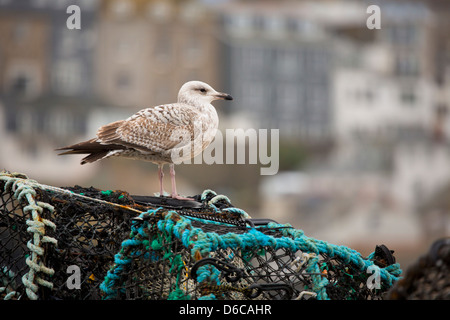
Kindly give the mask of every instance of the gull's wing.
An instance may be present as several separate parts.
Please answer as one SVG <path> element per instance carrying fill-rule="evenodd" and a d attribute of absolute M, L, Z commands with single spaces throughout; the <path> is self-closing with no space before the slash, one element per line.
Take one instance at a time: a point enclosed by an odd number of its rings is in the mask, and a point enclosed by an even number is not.
<path fill-rule="evenodd" d="M 103 145 L 121 145 L 127 148 L 132 148 L 147 154 L 158 154 L 170 150 L 175 147 L 181 147 L 187 144 L 194 139 L 195 121 L 199 117 L 199 113 L 193 108 L 184 104 L 175 103 L 144 109 L 125 120 L 117 121 L 101 127 L 97 133 L 97 141 Z"/>

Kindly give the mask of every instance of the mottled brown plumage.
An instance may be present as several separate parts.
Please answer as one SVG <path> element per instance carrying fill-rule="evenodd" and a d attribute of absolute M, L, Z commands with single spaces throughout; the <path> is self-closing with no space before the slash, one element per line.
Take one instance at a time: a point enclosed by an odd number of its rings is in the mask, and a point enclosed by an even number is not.
<path fill-rule="evenodd" d="M 67 150 L 59 155 L 76 154 L 89 154 L 81 160 L 81 164 L 90 163 L 107 158 L 117 156 L 153 162 L 159 166 L 160 196 L 164 193 L 162 183 L 164 164 L 170 164 L 170 169 L 172 184 L 172 197 L 180 199 L 176 191 L 174 165 L 194 157 L 204 150 L 213 141 L 218 125 L 218 118 L 216 110 L 210 103 L 214 100 L 220 99 L 233 100 L 230 95 L 217 92 L 208 84 L 198 81 L 191 81 L 184 84 L 179 91 L 177 103 L 162 105 L 144 109 L 125 120 L 120 120 L 103 126 L 98 129 L 96 138 L 58 149 L 56 150 Z"/>

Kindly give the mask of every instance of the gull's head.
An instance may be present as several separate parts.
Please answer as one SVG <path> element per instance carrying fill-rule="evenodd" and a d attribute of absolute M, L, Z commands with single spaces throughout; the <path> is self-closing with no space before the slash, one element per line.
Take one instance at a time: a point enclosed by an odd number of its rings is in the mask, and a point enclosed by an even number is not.
<path fill-rule="evenodd" d="M 178 94 L 178 102 L 192 104 L 194 105 L 199 104 L 210 104 L 212 101 L 221 99 L 226 100 L 233 100 L 232 96 L 225 93 L 219 92 L 214 89 L 209 85 L 203 82 L 199 81 L 189 81 L 182 86 Z"/>

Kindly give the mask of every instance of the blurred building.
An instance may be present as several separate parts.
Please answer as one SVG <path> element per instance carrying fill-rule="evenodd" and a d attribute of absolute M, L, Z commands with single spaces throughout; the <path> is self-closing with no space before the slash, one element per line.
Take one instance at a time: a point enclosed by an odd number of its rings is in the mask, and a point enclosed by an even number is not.
<path fill-rule="evenodd" d="M 323 142 L 330 139 L 332 122 L 331 113 L 331 85 L 330 80 L 332 72 L 332 38 L 318 21 L 308 15 L 302 2 L 290 1 L 230 1 L 222 4 L 219 9 L 222 27 L 221 37 L 226 55 L 224 72 L 227 76 L 227 89 L 234 94 L 236 100 L 230 108 L 230 112 L 235 118 L 247 117 L 254 128 L 278 128 L 282 138 L 297 138 L 309 143 Z"/>
<path fill-rule="evenodd" d="M 123 118 L 142 108 L 174 101 L 181 84 L 193 79 L 206 81 L 222 91 L 230 92 L 236 100 L 219 109 L 222 126 L 229 128 L 249 127 L 280 130 L 280 138 L 310 144 L 334 143 L 327 156 L 311 154 L 309 164 L 300 171 L 284 172 L 264 178 L 260 191 L 261 215 L 292 224 L 317 238 L 345 243 L 353 247 L 365 241 L 371 247 L 380 241 L 413 247 L 425 238 L 449 233 L 447 195 L 450 178 L 449 136 L 450 132 L 450 39 L 448 35 L 450 8 L 448 1 L 330 0 L 325 1 L 213 0 L 0 0 L 0 134 L 2 141 L 0 168 L 27 173 L 30 177 L 49 183 L 83 183 L 99 169 L 97 165 L 79 167 L 79 157 L 57 157 L 54 148 L 91 137 L 100 125 Z M 231 189 L 225 180 L 234 180 L 237 171 L 228 166 L 214 168 L 214 174 L 207 175 L 203 184 L 209 187 L 214 175 L 220 188 L 254 199 L 256 179 L 240 179 Z M 119 165 L 108 173 L 115 176 L 121 188 L 127 189 L 143 178 L 138 163 L 134 175 Z M 381 30 L 371 30 L 366 27 L 367 7 L 375 3 L 381 7 Z M 66 27 L 68 5 L 78 5 L 81 10 L 81 30 L 71 30 Z M 205 173 L 191 168 L 191 180 L 201 180 Z"/>
<path fill-rule="evenodd" d="M 208 8 L 195 1 L 110 0 L 2 0 L 0 4 L 0 34 L 2 41 L 0 45 L 0 131 L 3 146 L 0 158 L 0 167 L 28 173 L 32 177 L 56 183 L 69 180 L 77 183 L 93 175 L 98 168 L 94 166 L 79 166 L 79 157 L 57 157 L 53 149 L 92 137 L 100 125 L 126 117 L 142 108 L 175 101 L 179 89 L 184 82 L 197 78 L 220 88 L 220 55 L 214 16 L 208 12 Z M 80 29 L 67 28 L 67 20 L 73 13 L 66 11 L 71 4 L 80 7 Z"/>
<path fill-rule="evenodd" d="M 0 83 L 0 89 L 3 94 L 19 96 L 29 98 L 50 94 L 65 96 L 88 96 L 94 93 L 93 78 L 93 58 L 92 51 L 95 45 L 98 0 L 55 1 L 43 0 L 5 0 L 0 2 L 0 29 L 2 40 L 2 65 Z M 67 28 L 66 21 L 70 15 L 66 11 L 68 6 L 73 4 L 78 5 L 82 13 L 81 30 L 71 30 Z"/>
<path fill-rule="evenodd" d="M 86 138 L 93 110 L 103 105 L 95 96 L 94 83 L 94 51 L 96 39 L 96 32 L 98 1 L 82 0 L 70 1 L 25 0 L 8 1 L 0 1 L 0 34 L 2 41 L 0 48 L 0 101 L 2 149 L 0 156 L 0 167 L 5 169 L 24 172 L 35 178 L 43 178 L 53 181 L 69 179 L 81 179 L 92 173 L 92 168 L 82 169 L 77 165 L 78 159 L 66 159 L 57 157 L 54 149 L 70 141 Z M 73 4 L 78 5 L 82 11 L 81 22 L 81 29 L 68 29 L 66 23 L 70 14 L 66 11 L 68 6 Z M 72 166 L 72 170 L 67 170 L 68 165 Z"/>
<path fill-rule="evenodd" d="M 438 205 L 433 206 L 429 203 L 446 189 L 450 180 L 450 151 L 447 110 L 450 103 L 448 81 L 448 35 L 442 33 L 447 24 L 446 15 L 438 10 L 432 11 L 424 2 L 378 1 L 382 11 L 382 26 L 380 30 L 368 30 L 365 23 L 367 2 L 353 2 L 350 10 L 334 15 L 335 19 L 325 19 L 326 29 L 335 35 L 333 42 L 333 69 L 330 82 L 333 135 L 335 146 L 329 158 L 324 162 L 313 163 L 301 173 L 302 187 L 297 186 L 298 182 L 289 184 L 290 176 L 300 175 L 294 172 L 283 176 L 266 177 L 262 185 L 263 215 L 277 216 L 288 221 L 295 221 L 321 239 L 331 239 L 354 246 L 363 245 L 380 239 L 404 248 L 406 252 L 436 237 L 448 235 L 450 231 L 449 212 Z M 448 225 L 439 229 L 442 234 L 430 233 L 421 226 L 431 212 L 432 225 Z M 333 16 L 333 6 L 327 2 L 315 3 L 315 7 L 324 6 L 319 12 L 325 12 Z M 441 30 L 441 37 L 436 36 L 436 29 Z"/>
<path fill-rule="evenodd" d="M 350 159 L 348 150 L 353 150 L 353 159 L 361 158 L 366 165 L 373 159 L 383 159 L 379 171 L 388 171 L 391 176 L 388 184 L 391 189 L 391 194 L 403 204 L 406 210 L 414 212 L 422 202 L 440 190 L 450 178 L 450 171 L 445 164 L 450 162 L 448 121 L 446 114 L 450 100 L 442 94 L 449 83 L 439 79 L 443 70 L 436 68 L 438 62 L 445 71 L 444 66 L 434 58 L 443 53 L 434 36 L 436 29 L 443 29 L 445 25 L 428 6 L 420 2 L 382 2 L 381 6 L 383 13 L 383 25 L 373 38 L 353 37 L 355 28 L 351 31 L 341 28 L 340 33 L 345 42 L 340 48 L 340 63 L 336 64 L 333 83 L 334 90 L 336 137 L 339 145 L 335 153 L 334 161 Z M 357 168 L 354 162 L 349 167 Z M 360 36 L 365 33 L 361 29 Z"/>
<path fill-rule="evenodd" d="M 48 63 L 48 53 L 47 48 L 50 41 L 50 36 L 51 22 L 49 18 L 37 12 L 20 10 L 24 7 L 21 1 L 0 4 L 0 18 L 1 58 L 0 71 L 1 75 L 0 80 L 0 91 L 2 95 L 17 95 L 29 97 L 35 97 L 41 94 L 47 89 L 49 84 Z M 10 6 L 17 10 L 8 10 Z"/>
<path fill-rule="evenodd" d="M 381 7 L 383 14 L 382 27 L 379 31 L 366 29 L 365 23 L 357 25 L 344 25 L 337 28 L 342 42 L 336 47 L 338 58 L 333 76 L 333 82 L 335 102 L 334 107 L 334 122 L 337 139 L 350 139 L 361 133 L 375 135 L 393 136 L 398 128 L 430 129 L 435 116 L 435 84 L 432 74 L 433 53 L 431 51 L 432 17 L 428 8 L 421 4 L 404 2 L 382 2 Z M 362 4 L 360 12 L 364 12 Z"/>
<path fill-rule="evenodd" d="M 142 108 L 160 104 L 174 102 L 182 84 L 190 80 L 202 80 L 216 87 L 221 87 L 220 62 L 219 42 L 216 38 L 217 28 L 215 17 L 207 8 L 197 1 L 126 0 L 102 1 L 99 24 L 97 62 L 98 75 L 96 84 L 99 94 L 111 104 L 136 108 Z"/>

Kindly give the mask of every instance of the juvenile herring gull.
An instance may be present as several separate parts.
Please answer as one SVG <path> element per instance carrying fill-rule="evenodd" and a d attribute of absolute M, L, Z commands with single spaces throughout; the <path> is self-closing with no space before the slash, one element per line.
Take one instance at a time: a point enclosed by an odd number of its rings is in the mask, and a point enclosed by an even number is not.
<path fill-rule="evenodd" d="M 233 100 L 230 94 L 218 92 L 206 83 L 198 81 L 191 81 L 184 84 L 179 91 L 177 103 L 161 105 L 141 110 L 127 119 L 113 122 L 99 128 L 95 138 L 69 146 L 57 149 L 58 150 L 68 150 L 59 155 L 74 154 L 89 154 L 81 160 L 81 165 L 116 156 L 153 162 L 158 165 L 158 173 L 161 197 L 164 193 L 163 186 L 163 166 L 169 163 L 172 189 L 170 197 L 182 200 L 187 199 L 178 195 L 176 188 L 174 164 L 194 157 L 203 151 L 213 140 L 218 127 L 218 115 L 211 102 L 218 99 Z"/>

